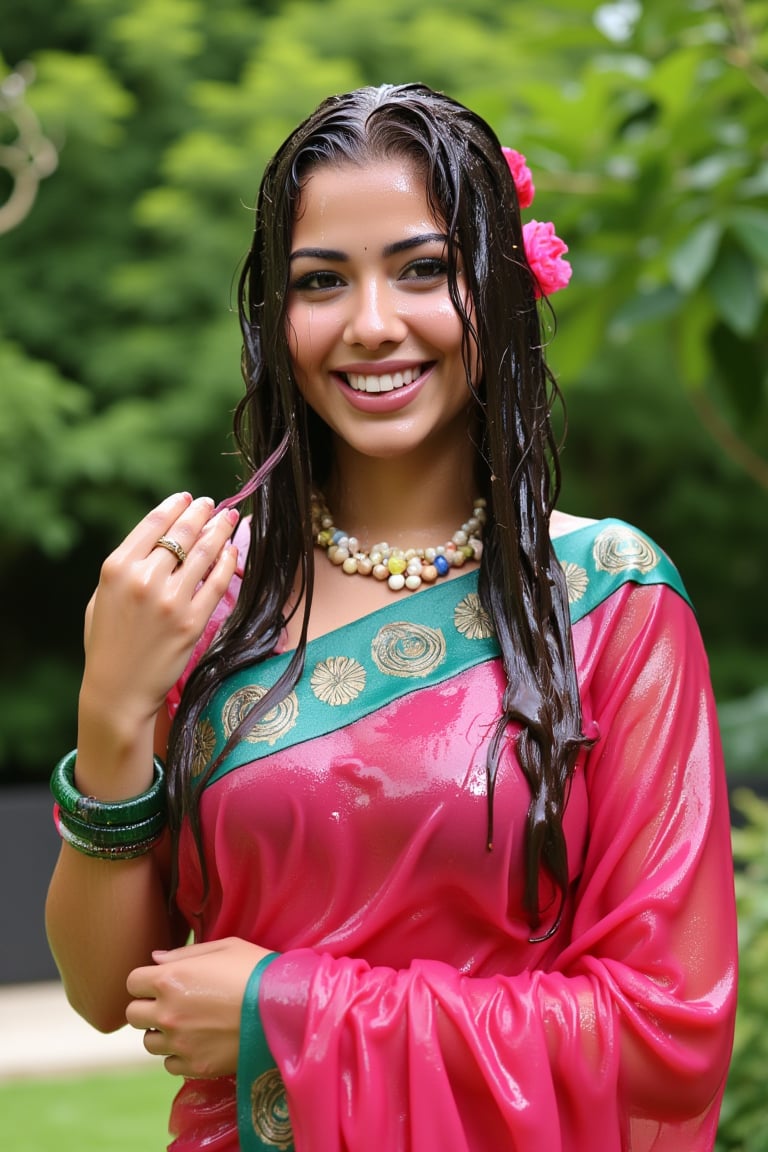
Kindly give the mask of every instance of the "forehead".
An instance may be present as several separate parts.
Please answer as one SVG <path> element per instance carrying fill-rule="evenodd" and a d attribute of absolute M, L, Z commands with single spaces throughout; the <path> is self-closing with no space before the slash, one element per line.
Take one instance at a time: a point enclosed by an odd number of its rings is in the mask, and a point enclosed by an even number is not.
<path fill-rule="evenodd" d="M 301 244 L 311 234 L 315 243 L 348 234 L 350 239 L 362 230 L 378 233 L 417 234 L 420 230 L 433 231 L 441 225 L 430 207 L 424 175 L 420 167 L 406 156 L 367 161 L 359 164 L 347 161 L 325 164 L 312 170 L 303 184 L 293 223 L 293 245 Z"/>

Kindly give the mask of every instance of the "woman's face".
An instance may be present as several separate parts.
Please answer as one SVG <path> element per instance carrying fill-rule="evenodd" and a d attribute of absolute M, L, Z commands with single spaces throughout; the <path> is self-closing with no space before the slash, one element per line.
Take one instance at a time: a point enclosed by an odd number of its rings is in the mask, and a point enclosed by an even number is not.
<path fill-rule="evenodd" d="M 349 163 L 316 168 L 304 184 L 292 235 L 287 316 L 289 344 L 297 383 L 308 403 L 340 439 L 363 457 L 400 458 L 414 451 L 468 449 L 466 410 L 471 400 L 462 359 L 462 322 L 450 299 L 447 279 L 445 226 L 430 211 L 422 176 L 408 160 L 395 158 L 359 166 Z M 459 290 L 464 280 L 459 268 Z"/>

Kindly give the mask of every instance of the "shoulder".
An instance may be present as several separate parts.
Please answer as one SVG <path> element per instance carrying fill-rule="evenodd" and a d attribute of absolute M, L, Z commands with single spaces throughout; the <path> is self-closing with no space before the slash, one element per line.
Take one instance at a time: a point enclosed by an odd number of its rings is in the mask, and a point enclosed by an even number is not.
<path fill-rule="evenodd" d="M 635 526 L 619 519 L 591 520 L 557 514 L 552 523 L 552 535 L 555 552 L 565 573 L 572 620 L 580 619 L 626 584 L 651 585 L 666 585 L 690 603 L 688 595 L 679 572 L 668 555 L 651 537 Z"/>

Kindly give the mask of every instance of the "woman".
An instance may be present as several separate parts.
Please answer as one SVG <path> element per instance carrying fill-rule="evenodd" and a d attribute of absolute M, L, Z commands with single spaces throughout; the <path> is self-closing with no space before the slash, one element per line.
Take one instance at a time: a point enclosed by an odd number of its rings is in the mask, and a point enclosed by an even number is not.
<path fill-rule="evenodd" d="M 490 127 L 466 109 L 422 86 L 368 88 L 328 100 L 289 137 L 265 171 L 242 288 L 245 393 L 235 424 L 249 466 L 253 514 L 234 533 L 237 513 L 180 493 L 153 510 L 107 561 L 88 613 L 78 748 L 53 774 L 63 846 L 48 901 L 48 931 L 72 1004 L 100 1029 L 129 1021 L 184 1084 L 173 1107 L 174 1149 L 471 1150 L 710 1150 L 733 1037 L 735 934 L 727 801 L 705 654 L 679 575 L 655 545 L 626 524 L 579 520 L 553 510 L 560 478 L 549 413 L 557 393 L 544 361 L 537 298 L 568 279 L 551 226 L 520 223 L 533 191 L 522 156 L 503 152 Z M 163 835 L 165 758 L 171 836 Z"/>

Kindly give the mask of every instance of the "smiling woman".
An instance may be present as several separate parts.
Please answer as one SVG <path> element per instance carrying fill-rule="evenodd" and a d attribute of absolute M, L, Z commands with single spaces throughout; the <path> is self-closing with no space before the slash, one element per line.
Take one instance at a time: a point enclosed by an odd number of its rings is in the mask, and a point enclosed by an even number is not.
<path fill-rule="evenodd" d="M 290 347 L 297 383 L 308 404 L 342 442 L 363 486 L 368 458 L 397 460 L 402 467 L 415 467 L 414 454 L 449 455 L 453 467 L 463 471 L 471 490 L 474 452 L 467 431 L 472 398 L 463 358 L 464 328 L 449 293 L 445 222 L 436 220 L 428 202 L 423 176 L 414 163 L 400 159 L 325 167 L 312 173 L 303 186 L 293 231 L 287 314 Z"/>
<path fill-rule="evenodd" d="M 172 1108 L 173 1152 L 311 1152 L 542 1152 L 709 1152 L 713 1145 L 734 1026 L 736 945 L 728 804 L 706 659 L 687 594 L 669 558 L 637 529 L 613 519 L 596 523 L 555 511 L 560 467 L 550 414 L 560 395 L 544 359 L 538 299 L 569 280 L 553 226 L 520 218 L 535 193 L 524 156 L 503 148 L 489 126 L 465 107 L 421 85 L 359 90 L 326 100 L 286 141 L 265 170 L 239 292 L 245 389 L 234 427 L 251 480 L 223 505 L 178 493 L 150 512 L 106 562 L 88 613 L 77 751 L 53 777 L 63 846 L 47 904 L 50 939 L 72 1001 L 97 1027 L 116 1028 L 125 1016 L 183 1083 Z M 238 525 L 234 506 L 248 497 L 250 514 Z"/>

